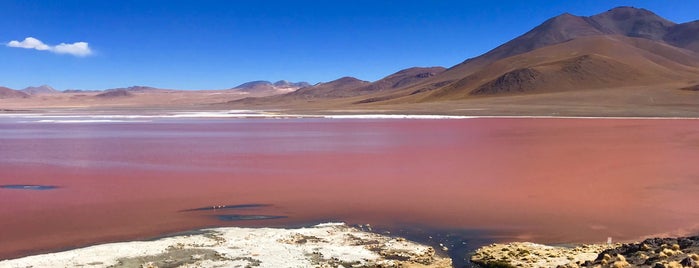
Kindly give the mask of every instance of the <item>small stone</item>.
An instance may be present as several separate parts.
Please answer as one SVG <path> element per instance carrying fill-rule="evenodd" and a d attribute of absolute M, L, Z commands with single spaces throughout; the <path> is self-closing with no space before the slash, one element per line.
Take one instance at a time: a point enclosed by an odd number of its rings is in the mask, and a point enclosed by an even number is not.
<path fill-rule="evenodd" d="M 671 262 L 666 265 L 666 268 L 683 268 L 683 267 L 679 262 L 675 261 Z"/>
<path fill-rule="evenodd" d="M 697 261 L 692 258 L 693 257 L 688 257 L 679 262 L 681 265 L 687 267 L 693 267 L 697 265 Z"/>
<path fill-rule="evenodd" d="M 620 268 L 629 267 L 630 265 L 629 263 L 624 260 L 625 261 L 617 261 L 613 263 L 612 267 L 615 268 Z"/>
<path fill-rule="evenodd" d="M 618 261 L 621 261 L 626 262 L 626 258 L 622 255 L 621 254 L 617 254 L 616 257 Z"/>
<path fill-rule="evenodd" d="M 653 264 L 652 268 L 665 268 L 665 265 L 661 263 L 657 262 Z"/>
<path fill-rule="evenodd" d="M 655 263 L 654 263 L 652 268 L 665 268 L 665 264 L 664 264 L 657 262 Z"/>

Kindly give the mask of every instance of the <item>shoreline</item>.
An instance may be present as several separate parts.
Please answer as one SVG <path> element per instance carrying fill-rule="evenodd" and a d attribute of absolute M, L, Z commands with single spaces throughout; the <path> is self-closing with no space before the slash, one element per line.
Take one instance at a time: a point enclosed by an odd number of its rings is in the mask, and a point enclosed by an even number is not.
<path fill-rule="evenodd" d="M 213 267 L 243 265 L 266 267 L 292 267 L 329 266 L 336 267 L 340 265 L 347 267 L 427 267 L 442 268 L 451 267 L 451 260 L 437 253 L 432 247 L 412 242 L 400 237 L 392 237 L 364 231 L 341 223 L 326 223 L 308 227 L 292 229 L 278 228 L 251 228 L 231 227 L 200 229 L 150 240 L 101 244 L 59 252 L 28 256 L 9 260 L 0 260 L 0 267 L 25 267 L 29 266 L 48 267 L 148 267 L 190 265 L 201 267 Z"/>
<path fill-rule="evenodd" d="M 40 120 L 29 122 L 48 123 L 92 123 L 149 122 L 160 119 L 284 119 L 365 119 L 369 120 L 378 119 L 450 120 L 467 119 L 592 119 L 615 120 L 697 120 L 699 117 L 657 116 L 599 116 L 535 115 L 461 115 L 439 114 L 402 113 L 366 113 L 362 114 L 350 113 L 327 113 L 323 114 L 309 113 L 285 113 L 277 111 L 263 110 L 229 110 L 207 111 L 177 110 L 160 110 L 158 114 L 151 111 L 138 111 L 126 113 L 119 113 L 110 110 L 80 111 L 71 110 L 59 111 L 29 111 L 25 110 L 21 112 L 10 112 L 0 111 L 0 118 L 23 118 Z"/>

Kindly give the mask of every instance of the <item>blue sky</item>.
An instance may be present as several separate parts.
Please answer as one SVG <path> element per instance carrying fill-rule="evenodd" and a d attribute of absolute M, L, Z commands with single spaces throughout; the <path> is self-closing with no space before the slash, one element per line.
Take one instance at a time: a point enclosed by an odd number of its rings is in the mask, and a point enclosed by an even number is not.
<path fill-rule="evenodd" d="M 347 76 L 373 81 L 402 69 L 415 66 L 453 66 L 468 58 L 477 56 L 529 30 L 549 18 L 565 12 L 588 16 L 622 5 L 646 8 L 674 22 L 685 22 L 698 19 L 699 1 L 689 0 L 604 1 L 600 0 L 460 1 L 412 0 L 396 1 L 359 0 L 349 1 L 248 1 L 244 0 L 234 1 L 139 1 L 7 0 L 0 2 L 0 44 L 0 85 L 18 89 L 33 85 L 47 84 L 59 89 L 101 89 L 139 85 L 179 89 L 225 89 L 252 80 L 280 80 L 321 82 Z M 47 45 L 43 50 L 16 48 L 7 45 L 13 40 L 22 41 L 27 37 L 34 37 Z M 89 43 L 90 55 L 74 55 L 69 53 L 84 51 L 72 46 L 77 42 Z"/>

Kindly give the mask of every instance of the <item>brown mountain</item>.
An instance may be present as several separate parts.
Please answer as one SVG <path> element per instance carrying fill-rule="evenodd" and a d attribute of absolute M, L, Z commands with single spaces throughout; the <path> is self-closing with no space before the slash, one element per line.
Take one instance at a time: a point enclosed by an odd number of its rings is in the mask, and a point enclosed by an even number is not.
<path fill-rule="evenodd" d="M 317 84 L 309 87 L 303 88 L 285 95 L 285 96 L 305 99 L 328 98 L 339 98 L 356 95 L 357 93 L 353 91 L 370 83 L 353 77 L 343 77 L 329 82 Z"/>
<path fill-rule="evenodd" d="M 29 94 L 19 91 L 15 90 L 5 87 L 0 87 L 0 99 L 20 98 L 25 98 L 29 97 Z"/>
<path fill-rule="evenodd" d="M 426 91 L 432 90 L 460 80 L 499 60 L 532 51 L 541 48 L 566 42 L 580 37 L 619 35 L 652 40 L 667 43 L 677 47 L 698 51 L 699 43 L 699 23 L 695 22 L 680 24 L 673 23 L 647 10 L 630 7 L 619 7 L 591 17 L 577 16 L 566 13 L 550 19 L 526 33 L 478 57 L 470 59 L 450 68 L 446 71 L 432 79 L 427 80 L 414 90 Z"/>
<path fill-rule="evenodd" d="M 676 81 L 689 80 L 695 75 L 699 75 L 699 55 L 695 53 L 652 40 L 619 36 L 590 36 L 543 48 L 497 61 L 478 71 L 442 88 L 433 91 L 423 100 L 432 100 L 462 98 L 474 95 L 489 95 L 505 93 L 540 92 L 560 91 L 669 83 Z"/>
<path fill-rule="evenodd" d="M 354 95 L 387 91 L 403 88 L 414 84 L 420 81 L 434 76 L 441 73 L 446 69 L 442 67 L 429 67 L 425 68 L 421 67 L 414 67 L 399 71 L 365 86 L 352 90 L 356 93 Z"/>
<path fill-rule="evenodd" d="M 433 77 L 400 91 L 389 94 L 375 94 L 353 103 L 371 103 L 375 102 L 402 103 L 441 101 L 486 96 L 532 92 L 536 93 L 671 83 L 683 81 L 689 83 L 699 77 L 699 54 L 694 50 L 699 44 L 699 22 L 676 24 L 662 18 L 647 10 L 628 7 L 619 7 L 591 17 L 584 17 L 564 14 L 548 20 L 530 31 L 476 58 L 467 60 Z"/>

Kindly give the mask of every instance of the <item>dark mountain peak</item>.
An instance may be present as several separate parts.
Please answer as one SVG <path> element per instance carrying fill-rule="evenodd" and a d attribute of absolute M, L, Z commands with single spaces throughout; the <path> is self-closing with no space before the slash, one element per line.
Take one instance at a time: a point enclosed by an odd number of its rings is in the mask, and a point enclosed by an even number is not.
<path fill-rule="evenodd" d="M 26 98 L 30 95 L 24 92 L 5 87 L 0 86 L 0 99 L 9 98 Z"/>
<path fill-rule="evenodd" d="M 567 12 L 564 13 L 563 13 L 550 19 L 550 21 L 565 21 L 574 20 L 580 17 Z"/>
<path fill-rule="evenodd" d="M 118 89 L 108 90 L 103 93 L 102 93 L 95 95 L 95 97 L 100 98 L 107 98 L 105 99 L 113 98 L 130 97 L 134 95 L 126 88 L 120 88 Z"/>
<path fill-rule="evenodd" d="M 659 17 L 654 13 L 646 9 L 642 8 L 638 8 L 630 6 L 620 6 L 611 9 L 603 13 L 597 14 L 600 15 L 607 14 L 618 19 L 627 19 L 632 16 L 654 16 Z"/>
<path fill-rule="evenodd" d="M 23 89 L 20 91 L 27 93 L 31 95 L 35 94 L 50 93 L 58 93 L 58 91 L 50 86 L 46 85 L 43 85 L 39 86 L 35 86 L 37 87 L 31 86 Z"/>
<path fill-rule="evenodd" d="M 337 85 L 356 83 L 367 83 L 367 81 L 365 81 L 352 77 L 347 76 L 325 83 L 322 84 L 339 84 Z"/>
<path fill-rule="evenodd" d="M 603 34 L 597 28 L 592 25 L 583 17 L 576 16 L 568 13 L 565 13 L 548 20 L 523 35 L 516 38 L 494 49 L 487 53 L 487 57 L 493 57 L 493 59 L 499 59 L 531 51 L 538 48 L 563 42 L 578 37 Z"/>
<path fill-rule="evenodd" d="M 290 82 L 285 80 L 281 80 L 276 82 L 273 84 L 275 87 L 284 87 L 288 88 L 295 87 L 300 88 L 310 86 L 310 84 L 306 82 Z"/>
<path fill-rule="evenodd" d="M 676 46 L 691 50 L 699 53 L 699 20 L 694 21 L 680 24 L 677 24 L 670 28 L 668 34 L 664 36 L 663 40 L 666 42 Z"/>
<path fill-rule="evenodd" d="M 315 98 L 345 97 L 358 95 L 357 89 L 370 83 L 353 77 L 343 77 L 329 82 L 321 83 L 311 86 L 302 88 L 288 94 L 287 95 L 292 97 Z"/>
<path fill-rule="evenodd" d="M 270 86 L 274 85 L 269 81 L 259 80 L 255 81 L 253 81 L 244 83 L 239 85 L 233 88 L 240 89 L 249 89 L 261 86 Z"/>
<path fill-rule="evenodd" d="M 135 92 L 148 92 L 161 91 L 165 91 L 165 90 L 147 86 L 128 86 L 130 87 L 122 88 L 115 88 L 103 90 L 106 92 L 120 91 Z"/>
<path fill-rule="evenodd" d="M 445 70 L 446 70 L 446 68 L 438 66 L 436 67 L 413 67 L 405 69 L 399 71 L 392 75 L 414 74 L 427 73 L 435 73 L 433 74 L 439 73 Z"/>
<path fill-rule="evenodd" d="M 284 80 L 280 80 L 272 84 L 275 86 L 290 86 L 293 84 L 288 81 Z"/>
<path fill-rule="evenodd" d="M 487 65 L 501 59 L 531 51 L 548 46 L 562 43 L 578 38 L 599 35 L 622 35 L 630 37 L 641 38 L 657 41 L 663 40 L 673 45 L 699 52 L 699 32 L 688 26 L 676 28 L 677 24 L 665 19 L 646 9 L 631 7 L 618 7 L 590 17 L 576 16 L 569 13 L 565 13 L 549 19 L 526 33 L 478 57 L 467 60 L 449 69 L 444 76 L 452 79 L 461 74 L 470 74 Z"/>
<path fill-rule="evenodd" d="M 617 34 L 654 40 L 662 40 L 663 36 L 668 33 L 668 28 L 676 24 L 667 20 L 646 9 L 630 7 L 618 7 L 605 12 L 589 17 L 589 20 L 599 29 L 603 32 L 609 34 Z"/>

